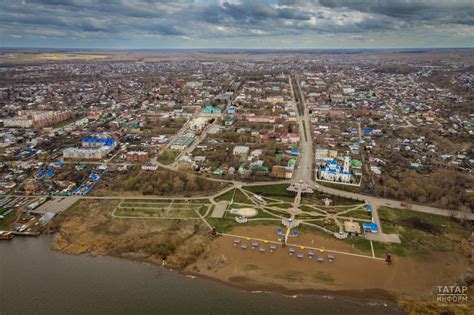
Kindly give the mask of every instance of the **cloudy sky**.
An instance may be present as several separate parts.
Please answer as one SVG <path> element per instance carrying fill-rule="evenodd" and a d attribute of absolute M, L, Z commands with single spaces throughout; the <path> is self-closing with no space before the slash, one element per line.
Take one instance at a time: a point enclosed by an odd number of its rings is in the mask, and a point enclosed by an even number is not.
<path fill-rule="evenodd" d="M 262 0 L 0 0 L 0 47 L 134 48 L 146 48 L 380 48 L 403 47 L 474 47 L 474 8 L 472 0 Z"/>

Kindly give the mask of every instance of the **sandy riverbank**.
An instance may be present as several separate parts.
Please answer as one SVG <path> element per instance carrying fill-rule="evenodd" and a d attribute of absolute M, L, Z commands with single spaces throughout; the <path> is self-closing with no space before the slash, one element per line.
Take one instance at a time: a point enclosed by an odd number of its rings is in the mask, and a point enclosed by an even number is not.
<path fill-rule="evenodd" d="M 129 220 L 113 218 L 110 211 L 119 203 L 113 200 L 105 201 L 88 200 L 79 204 L 55 220 L 55 228 L 60 230 L 52 244 L 55 250 L 73 254 L 105 255 L 161 265 L 164 257 L 166 261 L 165 266 L 180 272 L 214 279 L 246 290 L 279 292 L 288 295 L 308 293 L 322 295 L 342 295 L 355 298 L 408 300 L 412 299 L 434 301 L 433 294 L 438 285 L 449 285 L 454 283 L 469 269 L 469 259 L 457 252 L 432 252 L 428 254 L 403 257 L 393 256 L 393 263 L 389 265 L 383 260 L 341 254 L 337 254 L 334 263 L 319 263 L 314 259 L 299 259 L 289 255 L 288 248 L 278 247 L 274 253 L 261 253 L 250 248 L 246 250 L 233 246 L 234 237 L 222 236 L 214 238 L 209 237 L 209 229 L 199 220 L 186 221 L 170 220 Z M 307 230 L 290 242 L 302 246 L 311 246 L 366 256 L 370 256 L 370 252 L 364 252 L 343 241 L 338 240 Z M 276 225 L 248 225 L 234 228 L 229 233 L 254 238 L 272 240 L 276 239 Z"/>
<path fill-rule="evenodd" d="M 337 254 L 334 263 L 319 263 L 314 259 L 300 259 L 289 255 L 288 248 L 278 247 L 274 253 L 261 253 L 256 250 L 249 249 L 245 250 L 233 246 L 233 237 L 220 237 L 211 242 L 209 251 L 193 264 L 189 266 L 184 270 L 195 272 L 243 287 L 250 287 L 255 288 L 268 286 L 282 287 L 292 290 L 310 289 L 308 290 L 350 291 L 381 290 L 393 295 L 420 298 L 430 296 L 437 286 L 452 282 L 465 272 L 469 265 L 467 259 L 456 253 L 433 253 L 428 257 L 419 258 L 413 257 L 394 257 L 394 262 L 389 265 L 384 261 L 339 254 Z M 297 239 L 293 240 L 293 243 L 309 246 L 315 246 L 358 254 L 367 255 L 348 244 L 334 239 L 329 239 L 317 234 L 306 234 Z M 232 230 L 233 234 L 265 239 L 272 239 L 274 235 L 274 228 L 269 225 L 259 227 L 239 227 Z"/>

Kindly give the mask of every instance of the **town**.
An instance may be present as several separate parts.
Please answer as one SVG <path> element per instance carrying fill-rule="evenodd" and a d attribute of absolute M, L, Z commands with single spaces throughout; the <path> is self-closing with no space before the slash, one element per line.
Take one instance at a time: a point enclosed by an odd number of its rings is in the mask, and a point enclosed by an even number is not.
<path fill-rule="evenodd" d="M 312 278 L 326 285 L 335 281 L 345 288 L 358 285 L 334 275 L 335 270 L 344 276 L 361 259 L 374 270 L 374 284 L 384 287 L 384 264 L 408 264 L 408 257 L 455 250 L 449 261 L 459 258 L 459 269 L 464 267 L 466 256 L 472 255 L 472 241 L 468 241 L 473 215 L 474 158 L 472 144 L 474 133 L 472 51 L 457 51 L 450 55 L 441 51 L 418 53 L 366 53 L 342 54 L 278 53 L 271 58 L 211 55 L 158 62 L 141 59 L 124 61 L 110 56 L 92 60 L 24 62 L 9 58 L 0 66 L 0 154 L 0 238 L 7 240 L 20 236 L 37 236 L 43 233 L 59 233 L 53 247 L 64 252 L 133 257 L 150 262 L 212 277 L 215 272 L 226 282 L 235 268 L 251 268 L 243 274 L 268 281 L 260 271 L 270 258 L 251 258 L 252 251 L 284 260 L 290 256 L 330 264 L 333 273 L 320 272 Z M 413 269 L 432 286 L 436 285 L 427 273 L 453 274 L 460 269 L 447 270 L 440 259 Z M 391 289 L 413 294 L 413 272 L 401 276 Z M 216 262 L 212 250 L 228 257 L 246 257 L 247 264 Z M 294 275 L 282 282 L 292 288 Z M 313 287 L 302 275 L 297 282 Z"/>

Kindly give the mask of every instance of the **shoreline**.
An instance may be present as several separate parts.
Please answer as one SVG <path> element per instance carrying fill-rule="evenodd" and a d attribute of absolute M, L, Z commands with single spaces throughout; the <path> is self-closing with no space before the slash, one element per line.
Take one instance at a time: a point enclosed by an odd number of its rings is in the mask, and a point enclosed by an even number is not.
<path fill-rule="evenodd" d="M 375 289 L 348 290 L 342 289 L 338 290 L 320 289 L 312 289 L 308 288 L 304 289 L 294 289 L 288 288 L 282 285 L 258 283 L 241 285 L 236 282 L 231 282 L 207 275 L 195 272 L 188 272 L 186 271 L 172 270 L 185 276 L 189 275 L 213 281 L 248 292 L 258 292 L 274 294 L 278 294 L 287 297 L 296 297 L 305 295 L 328 296 L 334 296 L 363 301 L 371 301 L 376 300 L 397 303 L 397 295 L 383 289 L 373 288 Z M 369 297 L 368 294 L 372 294 Z"/>
<path fill-rule="evenodd" d="M 283 284 L 266 282 L 261 279 L 252 279 L 251 277 L 235 274 L 228 277 L 222 277 L 222 274 L 214 276 L 206 272 L 202 273 L 197 271 L 175 268 L 162 264 L 163 260 L 151 259 L 141 256 L 124 256 L 105 254 L 95 254 L 88 251 L 80 253 L 69 252 L 61 249 L 54 248 L 54 241 L 57 233 L 51 233 L 53 237 L 51 241 L 50 249 L 57 252 L 64 254 L 79 256 L 84 254 L 90 257 L 106 257 L 123 260 L 134 263 L 140 263 L 150 268 L 165 267 L 163 270 L 167 270 L 188 278 L 198 278 L 208 280 L 227 287 L 254 294 L 272 294 L 279 295 L 286 298 L 303 298 L 312 296 L 316 298 L 327 299 L 340 299 L 355 303 L 362 305 L 381 305 L 389 309 L 397 310 L 406 313 L 421 311 L 425 311 L 436 306 L 436 301 L 429 298 L 433 295 L 416 296 L 405 293 L 397 292 L 379 288 L 346 289 L 343 287 L 333 289 L 329 288 L 304 288 L 305 283 L 301 283 L 302 288 L 294 288 L 288 287 Z M 445 309 L 448 311 L 459 311 L 464 315 L 465 305 L 454 305 Z"/>
<path fill-rule="evenodd" d="M 186 277 L 194 278 L 194 277 L 208 280 L 233 288 L 252 293 L 257 293 L 276 294 L 290 298 L 297 298 L 301 296 L 339 297 L 361 302 L 371 302 L 384 303 L 382 302 L 392 303 L 398 307 L 398 295 L 383 289 L 376 288 L 370 289 L 353 290 L 339 289 L 334 290 L 326 289 L 314 289 L 310 288 L 294 289 L 280 285 L 268 283 L 256 282 L 252 284 L 248 280 L 253 281 L 249 278 L 243 277 L 234 277 L 235 282 L 225 280 L 218 277 L 214 277 L 202 273 L 177 269 L 170 268 L 165 265 L 157 264 L 145 259 L 135 259 L 110 255 L 95 255 L 88 252 L 76 254 L 61 250 L 51 246 L 51 250 L 64 254 L 74 256 L 86 255 L 93 258 L 100 257 L 108 257 L 135 263 L 140 263 L 155 268 L 162 268 Z"/>

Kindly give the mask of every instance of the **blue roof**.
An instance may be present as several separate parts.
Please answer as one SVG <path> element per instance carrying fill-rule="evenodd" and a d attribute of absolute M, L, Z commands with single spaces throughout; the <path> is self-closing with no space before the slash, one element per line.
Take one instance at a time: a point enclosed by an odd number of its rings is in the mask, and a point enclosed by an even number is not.
<path fill-rule="evenodd" d="M 373 223 L 363 223 L 363 228 L 364 230 L 369 229 L 372 231 L 378 231 L 378 227 L 377 224 Z"/>
<path fill-rule="evenodd" d="M 86 137 L 88 138 L 84 138 L 80 141 L 88 143 L 102 143 L 105 145 L 110 146 L 114 144 L 115 142 L 115 140 L 110 138 L 92 138 Z"/>

